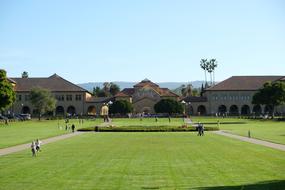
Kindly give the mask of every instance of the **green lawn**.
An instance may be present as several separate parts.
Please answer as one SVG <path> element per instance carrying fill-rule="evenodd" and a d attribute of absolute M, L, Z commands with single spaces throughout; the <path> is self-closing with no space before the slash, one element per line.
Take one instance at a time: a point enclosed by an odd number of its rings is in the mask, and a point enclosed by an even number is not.
<path fill-rule="evenodd" d="M 6 126 L 4 124 L 0 124 L 0 148 L 2 148 L 29 142 L 34 139 L 38 138 L 43 139 L 48 137 L 60 135 L 71 131 L 65 131 L 65 125 L 64 120 L 58 120 L 50 121 L 44 120 L 40 121 L 36 120 L 21 122 L 13 122 Z M 285 144 L 285 122 L 270 121 L 251 120 L 232 118 L 201 117 L 192 117 L 193 122 L 199 122 L 205 123 L 205 126 L 217 126 L 217 124 L 206 124 L 209 123 L 215 123 L 219 120 L 220 123 L 240 122 L 245 122 L 245 124 L 220 124 L 220 129 L 229 131 L 229 132 L 245 136 L 247 136 L 249 130 L 251 131 L 251 135 L 253 138 L 257 138 L 278 143 Z M 171 122 L 168 121 L 168 118 L 158 118 L 158 121 L 156 123 L 155 118 L 145 118 L 141 121 L 138 119 L 129 119 L 125 118 L 121 119 L 116 119 L 112 119 L 112 124 L 118 127 L 146 126 L 163 127 L 177 127 L 183 125 L 183 119 L 179 118 L 171 118 Z M 89 127 L 99 125 L 104 121 L 101 119 L 94 120 L 84 120 L 84 124 L 79 124 L 78 120 L 70 120 L 70 126 L 73 122 L 75 124 L 77 129 L 80 128 Z M 62 127 L 61 130 L 58 125 Z"/>
<path fill-rule="evenodd" d="M 285 144 L 285 121 L 281 122 L 269 120 L 255 120 L 232 118 L 227 118 L 205 117 L 192 117 L 192 122 L 200 122 L 205 123 L 205 126 L 217 126 L 218 121 L 221 123 L 218 127 L 222 130 L 226 130 L 232 133 L 244 136 L 248 136 L 248 129 L 251 133 L 251 137 L 260 139 L 274 142 L 276 143 Z M 171 118 L 171 122 L 168 121 L 168 118 L 159 118 L 157 123 L 154 118 L 145 118 L 141 121 L 138 119 L 113 119 L 113 124 L 118 127 L 125 126 L 127 127 L 132 126 L 154 126 L 175 127 L 183 125 L 183 119 L 179 118 Z M 230 124 L 233 122 L 245 122 L 242 124 Z"/>
<path fill-rule="evenodd" d="M 285 152 L 280 151 L 208 133 L 203 137 L 199 137 L 194 133 L 88 133 L 43 146 L 43 150 L 36 158 L 32 158 L 30 150 L 0 157 L 0 189 L 7 190 L 20 189 L 24 190 L 61 189 L 72 189 L 76 190 L 85 189 L 192 189 L 214 190 L 227 189 L 245 190 L 249 189 L 262 190 L 269 189 L 280 190 L 285 188 Z"/>
<path fill-rule="evenodd" d="M 44 120 L 40 121 L 36 120 L 30 120 L 32 121 L 16 122 L 11 122 L 8 124 L 10 125 L 0 124 L 0 148 L 8 147 L 11 146 L 30 142 L 35 139 L 37 138 L 42 139 L 63 134 L 71 132 L 65 130 L 65 121 L 63 120 L 58 120 L 60 121 L 54 120 Z M 101 118 L 96 120 L 97 121 L 91 120 L 84 120 L 83 124 L 79 124 L 79 121 L 74 119 L 75 120 L 70 120 L 69 125 L 73 124 L 74 123 L 77 128 L 82 127 L 87 127 L 95 125 L 102 122 Z"/>
<path fill-rule="evenodd" d="M 246 124 L 221 124 L 220 127 L 221 130 L 225 130 L 230 132 L 236 134 L 244 136 L 248 136 L 248 131 L 250 130 L 251 137 L 254 138 L 260 139 L 277 143 L 284 144 L 285 144 L 285 121 L 281 122 L 268 120 L 269 121 L 255 120 L 248 120 Z"/>

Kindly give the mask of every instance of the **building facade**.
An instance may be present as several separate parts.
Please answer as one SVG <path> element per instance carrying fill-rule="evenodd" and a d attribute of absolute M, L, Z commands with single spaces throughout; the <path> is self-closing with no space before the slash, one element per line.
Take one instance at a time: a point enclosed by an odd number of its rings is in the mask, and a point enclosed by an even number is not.
<path fill-rule="evenodd" d="M 154 105 L 162 99 L 168 99 L 179 100 L 179 96 L 176 94 L 172 92 L 167 88 L 160 88 L 158 85 L 147 79 L 145 79 L 138 83 L 132 88 L 126 88 L 124 89 L 115 96 L 115 100 L 126 100 L 133 104 L 134 112 L 135 113 L 155 113 L 154 106 Z"/>
<path fill-rule="evenodd" d="M 55 111 L 51 114 L 60 116 L 71 115 L 99 115 L 102 107 L 104 103 L 113 102 L 117 100 L 126 100 L 133 104 L 134 113 L 155 113 L 154 105 L 162 99 L 173 99 L 184 103 L 186 113 L 190 115 L 258 115 L 272 112 L 272 108 L 267 106 L 255 105 L 252 104 L 252 97 L 266 82 L 285 81 L 285 76 L 233 76 L 205 90 L 202 96 L 198 97 L 191 97 L 181 98 L 167 88 L 162 88 L 148 79 L 143 80 L 135 85 L 131 88 L 125 88 L 113 97 L 108 97 L 98 98 L 93 96 L 90 92 L 70 82 L 55 74 L 46 78 L 8 78 L 12 84 L 16 93 L 16 101 L 9 111 L 13 113 L 23 113 L 36 114 L 36 111 L 30 102 L 29 95 L 32 88 L 37 87 L 45 88 L 51 92 L 57 101 Z M 285 113 L 285 106 L 278 106 L 274 111 L 281 113 Z"/>
<path fill-rule="evenodd" d="M 183 100 L 187 103 L 187 109 L 189 114 L 191 113 L 195 115 L 234 115 L 257 115 L 269 113 L 273 111 L 271 107 L 259 105 L 254 105 L 251 103 L 254 94 L 267 82 L 284 81 L 285 77 L 283 76 L 233 76 L 205 90 L 202 97 L 198 98 L 188 97 Z M 278 106 L 274 111 L 281 113 L 285 113 L 285 106 Z"/>
<path fill-rule="evenodd" d="M 10 78 L 11 83 L 13 84 L 16 95 L 16 100 L 12 107 L 10 111 L 14 113 L 26 113 L 34 115 L 37 111 L 33 106 L 30 101 L 29 95 L 32 88 L 37 87 L 46 89 L 50 91 L 57 101 L 55 110 L 52 114 L 57 116 L 74 115 L 94 115 L 99 114 L 100 109 L 104 102 L 108 101 L 111 98 L 95 98 L 86 90 L 70 82 L 55 74 L 51 76 L 46 78 Z"/>

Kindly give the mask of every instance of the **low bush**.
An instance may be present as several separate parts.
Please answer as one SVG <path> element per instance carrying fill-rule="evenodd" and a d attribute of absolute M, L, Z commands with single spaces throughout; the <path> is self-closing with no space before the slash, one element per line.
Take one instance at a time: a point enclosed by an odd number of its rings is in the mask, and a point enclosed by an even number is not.
<path fill-rule="evenodd" d="M 111 126 L 107 127 L 93 126 L 95 127 L 90 127 L 86 128 L 78 129 L 78 131 L 86 132 L 90 131 L 103 132 L 192 132 L 196 131 L 198 130 L 194 127 L 182 127 L 156 126 L 137 126 L 119 127 Z M 209 126 L 205 127 L 205 131 L 212 131 L 219 130 L 219 128 L 217 127 L 207 127 Z"/>

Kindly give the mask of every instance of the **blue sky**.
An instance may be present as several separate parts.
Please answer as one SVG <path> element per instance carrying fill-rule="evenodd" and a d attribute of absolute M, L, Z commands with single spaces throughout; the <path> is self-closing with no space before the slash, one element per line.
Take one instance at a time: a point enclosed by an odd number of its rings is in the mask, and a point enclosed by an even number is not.
<path fill-rule="evenodd" d="M 139 81 L 145 78 L 149 78 L 155 82 L 204 80 L 204 74 L 199 65 L 200 58 L 215 58 L 219 61 L 215 76 L 218 81 L 223 80 L 233 75 L 285 75 L 285 0 L 240 0 L 236 1 L 220 0 L 116 0 L 88 1 L 54 0 L 44 1 L 0 0 L 0 68 L 7 70 L 9 76 L 18 77 L 24 71 L 28 71 L 31 77 L 49 76 L 56 73 L 73 82 L 78 83 L 96 81 Z"/>

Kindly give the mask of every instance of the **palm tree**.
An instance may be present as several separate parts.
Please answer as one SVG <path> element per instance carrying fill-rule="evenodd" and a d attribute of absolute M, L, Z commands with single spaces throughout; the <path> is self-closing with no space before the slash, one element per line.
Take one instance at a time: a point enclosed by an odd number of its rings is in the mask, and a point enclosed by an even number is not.
<path fill-rule="evenodd" d="M 207 69 L 207 59 L 201 59 L 200 63 L 200 67 L 204 70 L 205 74 L 205 86 L 207 82 L 207 73 L 206 75 Z"/>
<path fill-rule="evenodd" d="M 213 71 L 211 61 L 210 60 L 206 62 L 206 69 L 208 72 L 210 76 L 210 83 L 212 86 L 212 73 Z"/>
<path fill-rule="evenodd" d="M 217 64 L 217 60 L 215 59 L 211 59 L 209 62 L 211 63 L 209 64 L 211 68 L 211 70 L 213 73 L 213 79 L 212 84 L 215 84 L 215 72 L 214 74 L 215 69 L 218 65 Z"/>

